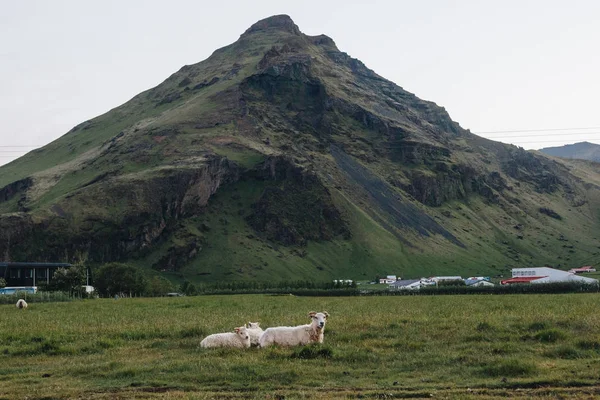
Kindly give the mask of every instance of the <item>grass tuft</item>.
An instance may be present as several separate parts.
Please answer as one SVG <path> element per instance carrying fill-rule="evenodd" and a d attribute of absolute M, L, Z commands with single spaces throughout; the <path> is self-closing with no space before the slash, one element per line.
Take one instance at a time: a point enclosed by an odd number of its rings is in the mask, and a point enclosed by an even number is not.
<path fill-rule="evenodd" d="M 560 330 L 556 329 L 547 329 L 537 333 L 534 337 L 537 340 L 543 343 L 554 343 L 558 341 L 566 339 L 566 334 Z"/>
<path fill-rule="evenodd" d="M 329 347 L 315 345 L 313 346 L 307 346 L 300 348 L 294 350 L 290 356 L 290 358 L 297 359 L 309 359 L 324 358 L 328 359 L 333 357 L 333 350 Z"/>
<path fill-rule="evenodd" d="M 515 358 L 511 359 L 505 360 L 486 366 L 481 369 L 481 375 L 492 377 L 518 377 L 531 375 L 537 370 L 536 366 L 532 363 Z"/>

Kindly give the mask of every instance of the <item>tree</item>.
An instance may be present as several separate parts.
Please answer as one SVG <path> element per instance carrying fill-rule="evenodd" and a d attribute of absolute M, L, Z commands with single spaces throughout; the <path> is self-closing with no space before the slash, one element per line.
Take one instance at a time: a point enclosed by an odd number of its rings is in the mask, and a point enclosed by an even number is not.
<path fill-rule="evenodd" d="M 148 288 L 148 282 L 139 269 L 130 265 L 119 263 L 109 263 L 100 267 L 95 276 L 94 285 L 99 294 L 105 296 L 110 296 L 122 294 L 135 295 L 141 295 L 146 293 Z"/>
<path fill-rule="evenodd" d="M 48 286 L 48 290 L 55 290 L 67 292 L 72 296 L 76 294 L 81 294 L 82 290 L 82 285 L 85 285 L 86 271 L 85 267 L 81 264 L 77 264 L 67 268 L 58 268 L 55 272 L 51 281 Z"/>
<path fill-rule="evenodd" d="M 153 276 L 155 277 L 151 278 L 147 286 L 147 295 L 156 297 L 157 296 L 163 296 L 168 293 L 173 291 L 173 285 L 170 281 L 163 277 L 157 276 Z"/>
<path fill-rule="evenodd" d="M 186 295 L 191 296 L 196 295 L 197 293 L 197 289 L 195 285 L 187 280 L 185 281 L 184 281 L 180 288 L 180 291 Z"/>
<path fill-rule="evenodd" d="M 0 288 L 2 288 L 6 287 L 6 280 L 4 278 L 0 278 Z"/>

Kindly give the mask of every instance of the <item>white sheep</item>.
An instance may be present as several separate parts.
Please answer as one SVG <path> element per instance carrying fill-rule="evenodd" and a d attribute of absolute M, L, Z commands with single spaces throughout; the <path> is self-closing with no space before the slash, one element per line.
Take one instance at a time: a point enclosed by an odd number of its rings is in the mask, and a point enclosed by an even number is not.
<path fill-rule="evenodd" d="M 28 306 L 27 302 L 23 299 L 19 299 L 16 304 L 16 308 L 20 309 L 24 309 L 28 307 Z"/>
<path fill-rule="evenodd" d="M 250 338 L 251 345 L 256 346 L 258 346 L 259 342 L 259 340 L 264 331 L 260 326 L 259 322 L 249 322 L 246 324 L 246 328 Z"/>
<path fill-rule="evenodd" d="M 288 326 L 267 328 L 259 340 L 259 347 L 264 348 L 274 344 L 282 346 L 289 346 L 306 345 L 310 343 L 323 343 L 324 337 L 324 331 L 326 322 L 329 315 L 326 311 L 322 312 L 310 312 L 309 316 L 312 320 L 311 324 L 303 325 L 292 327 L 286 327 Z"/>
<path fill-rule="evenodd" d="M 249 348 L 251 344 L 250 343 L 250 338 L 245 326 L 234 328 L 234 332 L 230 332 L 222 333 L 212 334 L 208 336 L 201 341 L 200 346 L 205 348 L 222 347 L 226 347 Z"/>

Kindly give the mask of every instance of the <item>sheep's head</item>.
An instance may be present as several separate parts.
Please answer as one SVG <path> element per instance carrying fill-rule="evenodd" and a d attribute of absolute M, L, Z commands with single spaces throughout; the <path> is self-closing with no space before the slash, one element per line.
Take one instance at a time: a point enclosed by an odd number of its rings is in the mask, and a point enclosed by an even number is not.
<path fill-rule="evenodd" d="M 249 322 L 246 324 L 246 328 L 249 329 L 256 329 L 260 328 L 260 326 L 259 322 Z"/>
<path fill-rule="evenodd" d="M 313 325 L 315 325 L 317 329 L 324 329 L 326 323 L 329 316 L 329 315 L 326 311 L 317 313 L 313 311 L 309 313 L 309 316 L 312 320 Z"/>
<path fill-rule="evenodd" d="M 247 333 L 247 328 L 244 326 L 240 327 L 238 327 L 234 329 L 235 333 L 239 336 L 241 340 L 248 340 L 249 338 L 248 331 Z"/>

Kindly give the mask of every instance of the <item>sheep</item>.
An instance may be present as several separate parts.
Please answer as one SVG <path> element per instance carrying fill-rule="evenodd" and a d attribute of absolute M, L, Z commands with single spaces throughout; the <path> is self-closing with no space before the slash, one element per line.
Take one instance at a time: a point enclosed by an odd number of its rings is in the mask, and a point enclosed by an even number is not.
<path fill-rule="evenodd" d="M 23 299 L 19 299 L 16 304 L 16 308 L 20 309 L 24 309 L 28 307 L 28 306 L 27 302 Z"/>
<path fill-rule="evenodd" d="M 234 328 L 234 332 L 230 332 L 222 333 L 212 334 L 208 336 L 201 341 L 200 346 L 204 348 L 223 347 L 249 348 L 251 344 L 250 343 L 250 338 L 245 326 Z"/>
<path fill-rule="evenodd" d="M 259 322 L 247 322 L 246 327 L 247 331 L 250 337 L 250 341 L 252 346 L 258 346 L 259 342 L 259 340 L 264 331 L 259 325 Z"/>
<path fill-rule="evenodd" d="M 311 324 L 289 327 L 286 326 L 267 328 L 259 339 L 259 346 L 263 348 L 274 344 L 284 346 L 290 346 L 305 345 L 316 342 L 323 343 L 324 339 L 324 331 L 326 322 L 329 315 L 326 311 L 317 313 L 313 311 L 309 313 L 309 317 L 313 320 Z"/>

